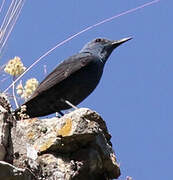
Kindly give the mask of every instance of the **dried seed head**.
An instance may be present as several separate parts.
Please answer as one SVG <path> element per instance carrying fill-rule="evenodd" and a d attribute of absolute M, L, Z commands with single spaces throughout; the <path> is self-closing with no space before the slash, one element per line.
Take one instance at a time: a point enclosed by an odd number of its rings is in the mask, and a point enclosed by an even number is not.
<path fill-rule="evenodd" d="M 20 58 L 20 57 L 15 56 L 13 59 L 9 60 L 9 61 L 5 67 L 4 70 L 5 72 L 13 76 L 17 76 L 21 74 L 25 71 L 26 67 L 24 67 L 24 66 Z"/>

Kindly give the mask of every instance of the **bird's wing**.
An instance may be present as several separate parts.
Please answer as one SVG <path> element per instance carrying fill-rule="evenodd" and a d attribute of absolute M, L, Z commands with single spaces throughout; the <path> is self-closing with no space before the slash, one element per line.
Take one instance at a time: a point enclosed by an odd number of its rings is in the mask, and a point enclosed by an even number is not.
<path fill-rule="evenodd" d="M 78 54 L 77 54 L 68 58 L 68 59 L 59 64 L 44 80 L 40 83 L 36 90 L 33 94 L 30 99 L 31 99 L 45 91 L 49 89 L 55 85 L 62 81 L 68 77 L 72 74 L 84 67 L 88 65 L 92 60 L 93 62 L 93 56 L 89 53 L 80 53 Z"/>

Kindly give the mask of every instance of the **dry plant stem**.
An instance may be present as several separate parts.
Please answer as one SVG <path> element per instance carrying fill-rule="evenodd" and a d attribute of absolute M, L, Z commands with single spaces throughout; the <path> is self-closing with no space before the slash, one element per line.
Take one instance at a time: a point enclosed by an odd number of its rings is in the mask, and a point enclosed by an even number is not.
<path fill-rule="evenodd" d="M 17 4 L 17 5 L 16 9 L 14 9 L 12 14 L 11 15 L 10 19 L 7 25 L 9 26 L 11 22 L 11 27 L 10 27 L 5 39 L 3 44 L 2 47 L 2 49 L 5 45 L 9 37 L 9 34 L 10 36 L 12 29 L 13 31 L 14 25 L 15 25 L 17 20 L 19 16 L 21 11 L 24 4 Z M 19 2 L 22 3 L 22 1 Z"/>
<path fill-rule="evenodd" d="M 5 2 L 5 0 L 3 0 L 0 7 L 0 14 L 1 12 Z"/>
<path fill-rule="evenodd" d="M 0 51 L 2 55 L 2 51 L 8 39 L 9 35 L 10 35 L 12 30 L 13 30 L 14 26 L 15 25 L 17 20 L 19 16 L 25 1 L 26 0 L 20 0 L 17 2 L 16 0 L 12 0 L 12 1 L 5 17 L 4 18 L 3 22 L 1 26 L 0 31 L 3 32 L 2 35 L 2 37 L 0 37 Z"/>
<path fill-rule="evenodd" d="M 97 23 L 93 25 L 89 26 L 88 27 L 73 35 L 63 41 L 59 43 L 49 50 L 44 54 L 38 58 L 35 62 L 28 67 L 23 74 L 22 74 L 11 84 L 4 90 L 4 93 L 8 91 L 13 85 L 13 83 L 15 83 L 21 78 L 22 78 L 25 73 L 26 73 L 33 67 L 41 60 L 45 57 L 47 56 L 53 51 L 57 48 L 68 42 L 74 38 L 87 31 L 103 24 L 107 22 L 113 21 L 112 20 L 127 14 L 129 14 L 138 10 L 159 2 L 161 0 L 154 0 L 152 1 L 151 1 L 135 8 L 125 11 L 109 18 L 104 19 L 104 20 Z"/>
<path fill-rule="evenodd" d="M 15 104 L 18 109 L 19 106 L 16 98 L 15 91 L 15 83 L 14 83 L 12 88 L 13 92 L 13 97 Z M 14 75 L 13 78 L 13 83 L 15 81 L 16 77 Z"/>

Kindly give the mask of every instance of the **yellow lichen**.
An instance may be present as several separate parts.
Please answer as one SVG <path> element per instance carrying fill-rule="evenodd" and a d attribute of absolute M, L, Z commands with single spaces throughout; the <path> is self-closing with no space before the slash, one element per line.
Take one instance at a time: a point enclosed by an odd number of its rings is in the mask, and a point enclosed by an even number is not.
<path fill-rule="evenodd" d="M 28 139 L 33 139 L 34 138 L 34 134 L 36 134 L 32 131 L 28 132 L 27 135 Z"/>
<path fill-rule="evenodd" d="M 59 130 L 58 131 L 57 135 L 66 136 L 68 136 L 70 134 L 72 127 L 72 121 L 69 117 L 66 121 L 65 125 Z"/>
<path fill-rule="evenodd" d="M 37 146 L 37 150 L 40 152 L 46 151 L 53 143 L 54 145 L 54 142 L 55 138 L 49 138 L 48 140 L 39 146 L 35 145 L 36 148 Z"/>

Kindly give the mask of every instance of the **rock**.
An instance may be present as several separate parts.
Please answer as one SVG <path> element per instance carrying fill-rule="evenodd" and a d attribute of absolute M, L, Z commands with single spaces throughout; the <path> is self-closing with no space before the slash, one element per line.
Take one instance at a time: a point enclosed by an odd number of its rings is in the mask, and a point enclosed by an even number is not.
<path fill-rule="evenodd" d="M 6 97 L 5 97 L 0 94 L 0 157 L 0 179 L 7 180 L 57 180 L 111 180 L 120 176 L 120 169 L 110 141 L 111 137 L 104 121 L 97 113 L 89 109 L 85 108 L 78 109 L 60 118 L 55 117 L 47 119 L 40 119 L 36 118 L 18 121 L 16 122 L 12 116 L 11 109 Z"/>
<path fill-rule="evenodd" d="M 14 153 L 19 155 L 14 160 L 14 164 L 18 167 L 25 167 L 28 160 L 31 159 L 37 162 L 41 166 L 43 178 L 50 179 L 48 178 L 61 179 L 99 179 L 103 179 L 110 178 L 108 179 L 118 178 L 120 174 L 120 170 L 118 164 L 117 164 L 115 155 L 111 145 L 110 139 L 111 137 L 107 130 L 106 125 L 102 118 L 97 113 L 86 108 L 82 108 L 65 115 L 61 118 L 39 119 L 35 118 L 17 122 L 16 126 L 12 130 L 12 138 Z"/>
<path fill-rule="evenodd" d="M 31 180 L 35 178 L 32 174 L 28 169 L 24 169 L 18 168 L 10 164 L 3 161 L 0 161 L 0 179 L 3 180 Z"/>
<path fill-rule="evenodd" d="M 11 107 L 7 98 L 5 95 L 5 94 L 0 93 L 0 161 L 5 160 L 8 162 L 11 162 L 12 160 L 12 156 L 11 158 L 12 153 L 11 138 L 11 131 L 13 119 L 13 117 L 11 113 Z"/>

